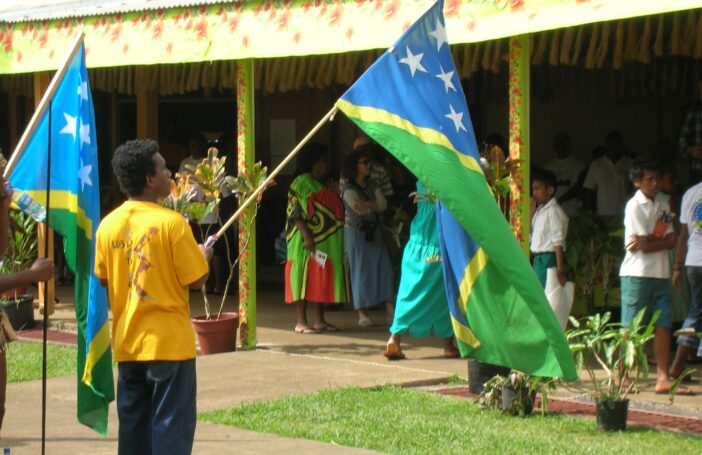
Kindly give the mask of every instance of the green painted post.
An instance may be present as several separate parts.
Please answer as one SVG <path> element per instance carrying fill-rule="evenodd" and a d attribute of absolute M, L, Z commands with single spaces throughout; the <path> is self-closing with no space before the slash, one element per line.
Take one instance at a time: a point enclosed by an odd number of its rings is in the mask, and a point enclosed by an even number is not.
<path fill-rule="evenodd" d="M 251 204 L 242 217 L 238 229 L 238 235 L 239 251 L 243 251 L 239 265 L 239 330 L 240 344 L 243 349 L 254 349 L 257 343 L 256 330 L 256 228 L 253 216 L 256 209 L 256 204 Z M 255 162 L 254 145 L 254 104 L 253 59 L 238 60 L 236 73 L 237 121 L 237 161 L 239 174 L 246 175 Z M 250 237 L 246 234 L 250 227 Z"/>

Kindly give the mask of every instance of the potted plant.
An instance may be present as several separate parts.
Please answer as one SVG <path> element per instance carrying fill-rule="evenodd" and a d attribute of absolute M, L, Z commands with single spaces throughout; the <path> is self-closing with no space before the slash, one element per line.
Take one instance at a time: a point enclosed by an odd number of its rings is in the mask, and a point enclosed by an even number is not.
<path fill-rule="evenodd" d="M 635 317 L 628 328 L 623 327 L 618 323 L 611 322 L 611 313 L 590 315 L 581 321 L 569 318 L 573 328 L 566 333 L 578 372 L 586 370 L 590 379 L 589 384 L 596 403 L 597 425 L 599 429 L 607 431 L 625 430 L 628 411 L 628 394 L 637 389 L 639 381 L 648 377 L 648 363 L 645 351 L 645 344 L 654 337 L 654 325 L 659 316 L 659 311 L 653 314 L 647 325 L 643 323 L 646 310 L 642 309 Z M 595 374 L 598 369 L 604 370 L 604 378 Z"/>
<path fill-rule="evenodd" d="M 225 167 L 226 157 L 219 157 L 217 148 L 210 148 L 206 158 L 194 166 L 186 165 L 187 173 L 177 173 L 169 197 L 165 199 L 163 205 L 176 211 L 196 223 L 198 229 L 204 230 L 199 222 L 215 212 L 218 223 L 222 222 L 218 209 L 223 196 L 232 194 L 241 202 L 250 196 L 265 179 L 267 175 L 267 168 L 262 166 L 260 162 L 255 164 L 248 174 L 235 177 L 226 174 Z M 218 308 L 214 311 L 204 284 L 201 290 L 206 314 L 193 316 L 192 321 L 199 340 L 201 354 L 208 354 L 235 350 L 239 315 L 234 312 L 223 312 L 224 307 L 234 275 L 236 266 L 251 237 L 252 226 L 261 200 L 260 195 L 253 207 L 254 212 L 247 225 L 243 226 L 245 238 L 244 247 L 234 259 L 228 236 L 224 235 L 218 241 L 225 243 L 226 257 L 229 271 Z M 201 238 L 205 239 L 216 232 L 210 232 L 211 224 L 201 233 Z M 197 194 L 204 196 L 196 201 Z"/>
<path fill-rule="evenodd" d="M 518 416 L 529 416 L 533 411 L 536 397 L 539 393 L 541 400 L 541 411 L 544 416 L 548 409 L 548 393 L 554 389 L 558 379 L 546 377 L 530 375 L 513 369 L 507 376 L 497 375 L 488 381 L 479 396 L 479 402 L 487 407 L 501 409 L 504 414 Z"/>
<path fill-rule="evenodd" d="M 594 314 L 596 310 L 595 297 L 597 288 L 602 289 L 602 297 L 603 307 L 605 311 L 609 308 L 609 304 L 613 282 L 613 276 L 616 266 L 621 263 L 623 252 L 623 229 L 618 224 L 618 219 L 616 226 L 596 215 L 582 212 L 570 222 L 568 233 L 566 256 L 566 261 L 569 271 L 569 276 L 575 276 L 576 294 L 582 296 L 585 302 L 587 314 Z"/>
<path fill-rule="evenodd" d="M 36 223 L 32 218 L 17 210 L 11 210 L 9 214 L 10 222 L 10 231 L 8 239 L 8 246 L 5 254 L 0 263 L 0 273 L 9 274 L 28 269 L 37 256 L 38 247 L 37 246 Z M 18 330 L 34 327 L 33 295 L 27 294 L 27 286 L 0 293 L 0 306 L 7 315 L 12 327 Z"/>

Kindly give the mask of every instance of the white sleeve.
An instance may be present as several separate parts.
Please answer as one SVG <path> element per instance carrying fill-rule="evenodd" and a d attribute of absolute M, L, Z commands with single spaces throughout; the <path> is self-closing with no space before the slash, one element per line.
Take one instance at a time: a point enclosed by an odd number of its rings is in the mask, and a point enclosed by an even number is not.
<path fill-rule="evenodd" d="M 584 188 L 592 190 L 597 190 L 597 180 L 596 171 L 593 165 L 591 164 L 587 171 L 586 177 L 583 184 Z"/>
<path fill-rule="evenodd" d="M 550 230 L 550 241 L 556 246 L 560 246 L 565 248 L 565 243 L 567 231 L 568 218 L 564 215 L 563 216 L 556 210 L 551 209 L 548 213 L 548 218 L 547 222 Z"/>
<path fill-rule="evenodd" d="M 645 236 L 651 234 L 648 230 L 646 224 L 646 217 L 638 204 L 631 203 L 626 205 L 625 214 L 625 228 L 629 233 L 630 235 L 637 236 Z"/>
<path fill-rule="evenodd" d="M 387 202 L 384 196 L 383 192 L 381 188 L 377 188 L 375 191 L 375 199 L 378 206 L 380 212 L 382 212 L 386 210 L 387 206 Z"/>
<path fill-rule="evenodd" d="M 690 201 L 691 197 L 689 192 L 687 192 L 683 195 L 679 217 L 681 224 L 689 224 L 691 220 L 690 219 Z"/>

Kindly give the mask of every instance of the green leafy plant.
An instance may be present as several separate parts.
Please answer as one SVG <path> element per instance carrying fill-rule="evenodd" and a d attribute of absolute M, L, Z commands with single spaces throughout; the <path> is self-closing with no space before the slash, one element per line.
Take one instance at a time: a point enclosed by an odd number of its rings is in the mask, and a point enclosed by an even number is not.
<path fill-rule="evenodd" d="M 609 307 L 610 296 L 613 283 L 616 278 L 615 269 L 621 262 L 623 254 L 623 229 L 619 224 L 619 220 L 606 220 L 596 215 L 587 213 L 582 213 L 570 221 L 567 240 L 567 249 L 565 255 L 568 268 L 568 276 L 574 276 L 577 294 L 582 295 L 585 301 L 588 314 L 592 314 L 595 310 L 595 290 L 600 285 L 603 292 L 603 303 L 605 310 Z"/>
<path fill-rule="evenodd" d="M 570 321 L 573 328 L 565 333 L 570 346 L 578 372 L 586 370 L 590 379 L 591 391 L 598 401 L 612 402 L 625 400 L 632 391 L 637 390 L 639 381 L 648 377 L 649 371 L 645 348 L 645 344 L 654 337 L 654 325 L 661 312 L 656 310 L 647 325 L 643 323 L 646 310 L 642 309 L 634 318 L 628 328 L 623 327 L 618 323 L 611 322 L 611 312 L 592 315 L 580 321 L 571 316 Z M 603 370 L 605 374 L 603 378 L 596 375 L 597 368 Z M 579 385 L 584 386 L 582 382 L 578 381 Z"/>
<path fill-rule="evenodd" d="M 218 222 L 222 223 L 218 208 L 224 196 L 234 195 L 240 203 L 247 199 L 267 178 L 267 168 L 259 162 L 255 163 L 248 173 L 235 176 L 227 175 L 225 169 L 226 157 L 219 157 L 217 148 L 210 148 L 206 158 L 195 165 L 186 165 L 186 172 L 176 174 L 175 182 L 172 182 L 170 195 L 164 200 L 163 205 L 176 211 L 196 223 L 202 238 L 205 239 L 215 232 L 210 232 L 212 223 L 204 231 L 201 222 L 214 213 Z M 219 319 L 223 310 L 236 267 L 250 240 L 254 221 L 257 215 L 263 192 L 261 192 L 253 205 L 253 214 L 246 218 L 245 224 L 241 230 L 244 234 L 245 242 L 238 255 L 234 259 L 228 237 L 224 235 L 218 240 L 226 243 L 226 259 L 229 269 L 218 311 L 214 319 Z M 205 284 L 202 288 L 206 318 L 212 319 L 213 315 Z"/>
<path fill-rule="evenodd" d="M 533 407 L 537 393 L 541 397 L 541 412 L 544 416 L 548 411 L 548 402 L 549 392 L 555 389 L 558 382 L 557 378 L 530 375 L 513 369 L 508 376 L 496 375 L 485 383 L 483 391 L 479 394 L 479 402 L 485 406 L 491 408 L 502 408 L 503 404 L 502 399 L 504 388 L 508 388 L 514 391 L 515 397 L 508 408 L 502 409 L 505 414 L 524 416 L 528 415 Z"/>
<path fill-rule="evenodd" d="M 514 175 L 519 172 L 523 161 L 518 159 L 512 160 L 508 158 L 500 147 L 492 144 L 486 144 L 481 153 L 481 165 L 488 184 L 502 212 L 507 215 L 509 210 L 508 203 L 510 191 L 510 182 Z"/>
<path fill-rule="evenodd" d="M 17 272 L 25 269 L 31 266 L 32 262 L 36 259 L 38 250 L 38 244 L 36 230 L 36 222 L 29 216 L 18 210 L 11 210 L 9 214 L 10 226 L 9 240 L 7 250 L 0 264 L 0 273 L 7 274 Z"/>

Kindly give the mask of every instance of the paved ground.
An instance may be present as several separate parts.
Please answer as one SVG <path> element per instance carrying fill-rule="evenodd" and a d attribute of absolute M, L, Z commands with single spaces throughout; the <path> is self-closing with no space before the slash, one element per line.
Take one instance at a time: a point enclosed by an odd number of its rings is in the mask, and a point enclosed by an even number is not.
<path fill-rule="evenodd" d="M 198 411 L 204 411 L 349 385 L 367 386 L 390 383 L 437 384 L 454 374 L 465 377 L 467 373 L 466 361 L 458 359 L 448 360 L 442 357 L 441 342 L 433 338 L 404 340 L 404 348 L 409 360 L 389 363 L 381 354 L 387 337 L 387 325 L 363 329 L 357 326 L 355 313 L 349 310 L 328 312 L 328 320 L 340 328 L 341 332 L 333 334 L 303 335 L 294 333 L 294 308 L 283 304 L 279 284 L 259 286 L 258 331 L 259 349 L 198 357 Z M 110 429 L 108 437 L 104 438 L 75 422 L 75 377 L 54 378 L 48 381 L 47 432 L 47 454 L 87 454 L 116 453 L 117 419 L 113 404 L 110 409 Z M 365 451 L 309 441 L 289 439 L 210 424 L 198 423 L 194 453 L 202 454 L 223 453 L 253 454 L 310 452 L 324 454 L 369 453 Z M 7 409 L 0 447 L 12 447 L 12 454 L 39 453 L 41 437 L 41 384 L 37 381 L 9 385 Z M 670 408 L 666 398 L 645 391 L 635 396 L 636 405 L 662 407 L 671 411 L 702 417 L 702 397 L 677 397 L 675 408 Z M 70 331 L 75 328 L 71 289 L 58 287 L 58 295 L 61 300 L 51 318 L 52 327 Z M 199 314 L 203 309 L 199 294 L 191 294 L 193 301 L 192 314 Z M 371 317 L 380 322 L 384 321 L 384 312 L 372 312 Z M 559 391 L 558 396 L 573 396 L 573 391 Z M 694 383 L 692 388 L 702 392 L 702 386 Z"/>

